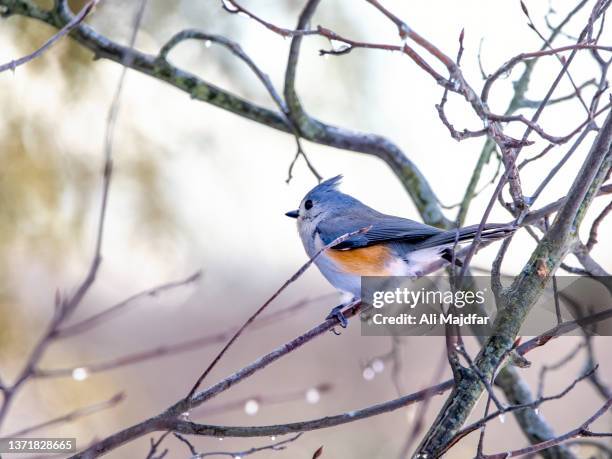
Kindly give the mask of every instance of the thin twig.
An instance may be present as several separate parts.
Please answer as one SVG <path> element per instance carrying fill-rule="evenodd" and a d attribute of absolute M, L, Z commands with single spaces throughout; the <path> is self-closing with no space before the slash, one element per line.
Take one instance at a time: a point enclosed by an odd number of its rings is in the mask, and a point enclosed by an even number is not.
<path fill-rule="evenodd" d="M 602 416 L 607 413 L 612 405 L 612 397 L 607 402 L 580 426 L 568 432 L 553 439 L 520 449 L 501 453 L 483 456 L 484 459 L 503 459 L 521 456 L 529 454 L 533 454 L 556 445 L 560 444 L 570 439 L 580 437 L 607 436 L 612 436 L 612 433 L 607 433 L 599 434 L 591 432 L 588 429 L 592 423 Z"/>
<path fill-rule="evenodd" d="M 217 344 L 226 342 L 236 330 L 235 326 L 219 332 L 205 334 L 201 336 L 170 344 L 163 344 L 145 350 L 130 353 L 114 358 L 95 363 L 86 363 L 69 367 L 59 368 L 36 368 L 34 376 L 40 378 L 73 377 L 74 371 L 78 369 L 85 369 L 89 374 L 103 372 L 141 363 L 153 359 L 168 356 L 172 356 Z M 252 325 L 251 330 L 275 324 L 288 317 L 294 317 L 295 313 L 301 311 L 309 302 L 330 298 L 333 294 L 327 294 L 311 299 L 304 299 L 260 318 Z"/>
<path fill-rule="evenodd" d="M 125 62 L 113 100 L 109 109 L 106 128 L 104 150 L 104 164 L 102 192 L 97 228 L 94 253 L 86 275 L 72 295 L 64 298 L 57 292 L 55 299 L 55 307 L 54 314 L 45 331 L 29 355 L 23 368 L 12 385 L 3 389 L 4 396 L 0 411 L 0 425 L 5 419 L 14 397 L 24 383 L 34 376 L 36 367 L 40 361 L 61 324 L 70 317 L 81 303 L 95 281 L 102 260 L 101 255 L 109 191 L 112 173 L 112 153 L 114 128 L 119 106 L 122 85 L 127 67 L 132 56 L 131 53 L 124 56 Z M 141 0 L 135 16 L 134 26 L 130 40 L 130 49 L 133 48 L 142 18 L 147 0 Z M 71 27 L 76 28 L 82 25 L 78 21 Z M 58 2 L 57 5 L 66 6 L 63 2 Z"/>
<path fill-rule="evenodd" d="M 591 227 L 588 240 L 586 246 L 589 251 L 597 244 L 598 240 L 598 231 L 599 227 L 612 210 L 612 200 L 601 212 L 595 219 Z"/>
<path fill-rule="evenodd" d="M 81 9 L 69 22 L 50 38 L 39 48 L 35 51 L 25 56 L 7 63 L 0 65 L 0 73 L 10 69 L 13 73 L 17 67 L 29 62 L 39 57 L 77 26 L 89 15 L 100 0 L 89 0 Z"/>
<path fill-rule="evenodd" d="M 60 339 L 72 336 L 89 330 L 97 326 L 113 317 L 119 312 L 141 299 L 149 297 L 155 297 L 167 291 L 188 285 L 199 280 L 201 276 L 201 271 L 198 271 L 186 278 L 159 285 L 137 293 L 106 309 L 89 317 L 72 324 L 58 328 L 53 339 Z"/>
<path fill-rule="evenodd" d="M 248 326 L 267 308 L 269 304 L 275 300 L 287 287 L 298 279 L 314 262 L 324 251 L 337 245 L 356 235 L 366 233 L 371 227 L 367 227 L 342 235 L 320 249 L 297 271 L 265 302 L 258 308 L 236 332 L 230 339 L 197 380 L 188 394 L 186 398 L 189 399 L 193 396 L 203 381 L 216 365 L 231 346 Z"/>
<path fill-rule="evenodd" d="M 19 437 L 31 434 L 51 426 L 72 422 L 81 418 L 113 407 L 120 403 L 125 398 L 123 393 L 118 393 L 109 399 L 101 402 L 77 409 L 68 413 L 44 422 L 21 429 L 5 436 L 8 437 Z"/>
<path fill-rule="evenodd" d="M 529 403 L 508 406 L 504 410 L 500 410 L 486 415 L 479 420 L 460 430 L 449 444 L 449 448 L 457 443 L 458 441 L 477 429 L 481 428 L 489 422 L 507 413 L 520 410 L 537 408 L 547 402 L 561 399 L 574 389 L 578 383 L 588 378 L 593 373 L 596 371 L 597 367 L 594 367 L 571 382 L 568 386 L 558 393 L 554 395 L 546 397 L 541 397 Z M 479 457 L 487 457 L 485 454 Z"/>
<path fill-rule="evenodd" d="M 215 456 L 228 456 L 234 458 L 240 458 L 263 451 L 271 450 L 272 451 L 277 451 L 284 450 L 288 444 L 293 442 L 302 436 L 302 433 L 298 433 L 290 438 L 267 445 L 260 447 L 254 447 L 247 450 L 235 452 L 218 451 L 214 452 L 198 453 L 190 459 L 198 459 Z"/>

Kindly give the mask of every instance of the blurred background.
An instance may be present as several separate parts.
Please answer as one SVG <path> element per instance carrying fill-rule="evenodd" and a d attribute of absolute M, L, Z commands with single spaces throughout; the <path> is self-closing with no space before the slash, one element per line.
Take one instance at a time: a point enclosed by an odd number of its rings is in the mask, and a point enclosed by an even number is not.
<path fill-rule="evenodd" d="M 241 323 L 307 260 L 293 221 L 284 216 L 317 181 L 300 158 L 288 185 L 285 181 L 294 152 L 294 138 L 201 102 L 159 81 L 132 71 L 127 74 L 115 136 L 114 169 L 103 249 L 103 262 L 97 281 L 72 320 L 78 321 L 138 291 L 203 270 L 199 282 L 139 301 L 120 315 L 88 332 L 53 344 L 43 359 L 41 369 L 85 369 L 54 378 L 37 379 L 20 392 L 1 431 L 6 434 L 123 392 L 127 398 L 114 408 L 45 430 L 41 435 L 76 437 L 80 446 L 155 414 L 185 394 L 222 344 L 97 373 L 87 367 L 135 352 L 223 331 Z M 40 58 L 0 77 L 0 370 L 4 381 L 11 381 L 51 317 L 55 291 L 71 292 L 84 276 L 93 252 L 100 197 L 106 115 L 122 68 L 113 62 L 92 59 L 92 53 L 64 39 Z M 320 57 L 317 50 L 330 47 L 326 39 L 311 37 L 304 40 L 296 84 L 304 106 L 313 117 L 344 127 L 383 135 L 396 142 L 425 175 L 443 204 L 459 203 L 482 148 L 483 138 L 454 142 L 435 112 L 443 90 L 408 58 L 397 53 L 356 50 L 342 57 Z M 359 326 L 351 326 L 340 336 L 326 335 L 211 401 L 209 409 L 236 401 L 236 408 L 191 418 L 211 424 L 258 425 L 304 420 L 354 410 L 398 396 L 386 355 L 392 345 L 390 337 L 361 337 Z M 456 55 L 460 30 L 465 29 L 463 74 L 478 90 L 482 83 L 478 61 L 479 46 L 483 68 L 489 74 L 515 54 L 540 49 L 541 41 L 528 26 L 519 2 L 405 2 L 388 0 L 385 4 L 449 55 Z M 175 1 L 149 0 L 136 48 L 154 54 L 176 32 L 189 26 L 235 39 L 281 89 L 289 42 L 247 18 L 222 11 L 219 0 Z M 309 458 L 323 444 L 325 458 L 395 458 L 420 411 L 417 406 L 343 426 L 307 433 L 284 451 L 262 451 L 257 458 Z M 243 335 L 207 381 L 213 383 L 319 322 L 339 300 L 316 269 L 310 269 L 268 309 L 272 313 L 306 298 L 313 300 L 283 320 Z M 323 177 L 344 173 L 342 189 L 381 211 L 421 220 L 398 180 L 380 159 L 306 143 L 304 149 Z M 274 107 L 263 87 L 244 64 L 221 48 L 188 41 L 174 49 L 169 60 L 209 81 L 266 107 Z M 396 29 L 366 2 L 323 1 L 312 23 L 360 40 L 400 44 Z M 401 339 L 401 390 L 408 393 L 431 385 L 444 348 L 442 337 Z M 14 17 L 0 21 L 0 62 L 4 63 L 37 49 L 56 30 L 29 19 Z M 602 404 L 588 382 L 562 400 L 540 408 L 559 434 L 581 423 Z M 97 31 L 121 43 L 127 43 L 137 2 L 103 0 L 87 20 Z M 242 4 L 279 26 L 293 28 L 304 1 L 244 0 Z M 575 99 L 544 111 L 542 126 L 553 135 L 566 135 L 584 120 L 584 110 Z M 486 452 L 500 452 L 528 444 L 511 416 L 503 422 L 493 422 L 487 431 Z M 538 199 L 537 208 L 565 195 L 592 142 L 586 141 Z M 529 355 L 533 367 L 520 373 L 536 388 L 540 365 L 565 356 L 580 340 L 566 336 Z M 547 58 L 537 64 L 527 97 L 541 99 L 561 67 L 557 59 Z M 529 195 L 565 151 L 566 145 L 523 170 L 524 192 Z M 535 244 L 523 230 L 515 238 L 502 270 L 508 274 L 519 272 Z M 480 129 L 479 121 L 464 101 L 451 95 L 446 111 L 456 128 Z M 266 440 L 193 438 L 199 451 L 246 449 L 266 444 Z M 494 86 L 490 103 L 493 112 L 503 113 L 512 95 L 512 83 L 522 71 L 521 65 Z M 600 226 L 600 241 L 591 254 L 609 272 L 612 268 L 612 219 Z M 574 379 L 584 364 L 580 356 L 548 378 L 544 393 L 555 393 Z M 571 69 L 578 84 L 599 74 L 587 53 L 578 55 Z M 148 437 L 111 452 L 110 457 L 144 457 L 149 449 Z M 479 223 L 493 187 L 476 197 L 465 223 Z M 449 458 L 470 458 L 478 437 L 474 434 L 450 450 Z M 537 26 L 546 31 L 547 2 L 526 2 Z M 488 269 L 497 251 L 494 245 L 477 254 L 472 265 Z M 170 458 L 188 458 L 188 449 L 174 439 L 166 440 Z M 556 24 L 575 3 L 556 1 L 549 19 Z M 587 6 L 569 24 L 567 34 L 577 34 L 591 9 Z M 586 236 L 592 220 L 610 199 L 598 198 L 582 228 Z M 435 397 L 425 415 L 428 426 L 445 398 Z M 494 176 L 498 163 L 494 158 L 486 167 L 479 188 Z M 489 221 L 510 222 L 511 216 L 498 205 Z M 612 379 L 612 364 L 607 357 L 600 362 L 602 379 Z M 523 151 L 524 158 L 537 154 L 545 144 L 540 141 Z M 599 354 L 612 343 L 605 336 L 594 341 Z M 571 94 L 572 86 L 564 78 L 555 95 Z M 245 403 L 274 395 L 281 396 L 279 403 Z M 610 418 L 603 417 L 593 430 L 610 430 Z M 612 30 L 606 29 L 600 42 L 609 45 Z M 522 134 L 522 126 L 510 126 L 509 134 Z M 79 10 L 85 2 L 71 1 L 72 10 Z M 557 43 L 572 43 L 571 37 L 561 37 Z"/>

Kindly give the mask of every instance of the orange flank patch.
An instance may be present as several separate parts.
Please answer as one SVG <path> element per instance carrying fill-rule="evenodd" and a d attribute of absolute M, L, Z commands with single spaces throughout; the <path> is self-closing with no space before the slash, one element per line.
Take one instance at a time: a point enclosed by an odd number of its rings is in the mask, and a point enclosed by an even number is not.
<path fill-rule="evenodd" d="M 348 273 L 364 276 L 387 276 L 392 274 L 388 270 L 388 262 L 391 261 L 392 256 L 389 249 L 382 245 L 373 245 L 373 246 L 349 250 L 342 250 L 328 249 L 326 253 L 335 263 Z"/>

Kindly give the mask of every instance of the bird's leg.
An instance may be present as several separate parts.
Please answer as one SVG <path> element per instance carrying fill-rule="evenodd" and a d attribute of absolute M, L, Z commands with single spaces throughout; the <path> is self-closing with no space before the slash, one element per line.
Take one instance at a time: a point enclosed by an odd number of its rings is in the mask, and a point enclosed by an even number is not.
<path fill-rule="evenodd" d="M 326 320 L 335 318 L 339 324 L 343 328 L 347 328 L 348 324 L 348 320 L 341 311 L 351 303 L 344 303 L 346 304 L 341 304 L 333 308 L 326 318 Z"/>

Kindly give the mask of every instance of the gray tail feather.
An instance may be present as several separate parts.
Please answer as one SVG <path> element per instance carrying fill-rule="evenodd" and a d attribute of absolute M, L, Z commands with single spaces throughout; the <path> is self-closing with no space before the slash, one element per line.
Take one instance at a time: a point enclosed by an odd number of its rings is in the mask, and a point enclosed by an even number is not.
<path fill-rule="evenodd" d="M 450 230 L 434 235 L 416 246 L 415 249 L 418 250 L 437 247 L 452 247 L 455 243 L 460 244 L 472 241 L 475 237 L 478 230 L 479 225 L 472 225 L 454 230 Z M 481 240 L 487 242 L 505 238 L 511 235 L 518 227 L 507 224 L 486 224 L 481 234 Z"/>

